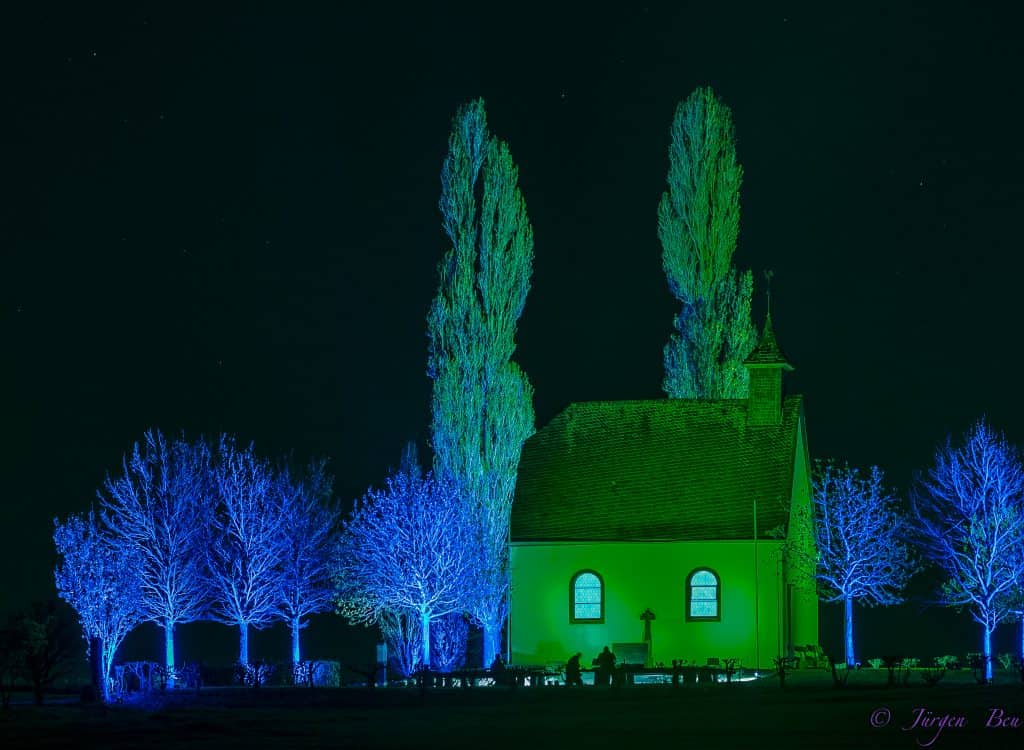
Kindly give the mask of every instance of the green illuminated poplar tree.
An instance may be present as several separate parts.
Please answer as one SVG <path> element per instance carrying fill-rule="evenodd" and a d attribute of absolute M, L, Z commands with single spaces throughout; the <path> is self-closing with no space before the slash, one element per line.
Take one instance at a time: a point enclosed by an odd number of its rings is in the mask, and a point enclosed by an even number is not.
<path fill-rule="evenodd" d="M 449 247 L 439 266 L 439 287 L 428 317 L 429 352 L 428 373 L 433 380 L 432 435 L 435 474 L 456 480 L 472 510 L 478 562 L 467 605 L 468 614 L 484 633 L 484 663 L 489 666 L 500 649 L 501 630 L 507 613 L 509 517 L 522 443 L 535 431 L 531 384 L 513 360 L 515 328 L 524 306 L 532 270 L 533 238 L 523 197 L 517 185 L 518 173 L 506 144 L 489 133 L 482 98 L 462 106 L 454 118 L 442 174 L 442 190 L 439 206 Z"/>
<path fill-rule="evenodd" d="M 756 333 L 751 321 L 750 308 L 753 285 L 750 271 L 739 272 L 730 265 L 737 244 L 740 212 L 739 193 L 743 172 L 736 160 L 734 130 L 730 109 L 708 88 L 699 88 L 677 106 L 671 130 L 672 140 L 669 152 L 668 190 L 663 194 L 658 211 L 658 233 L 663 249 L 663 265 L 672 294 L 681 302 L 681 310 L 674 320 L 676 331 L 664 349 L 664 389 L 670 398 L 746 398 L 748 388 L 748 373 L 742 363 L 756 344 Z"/>

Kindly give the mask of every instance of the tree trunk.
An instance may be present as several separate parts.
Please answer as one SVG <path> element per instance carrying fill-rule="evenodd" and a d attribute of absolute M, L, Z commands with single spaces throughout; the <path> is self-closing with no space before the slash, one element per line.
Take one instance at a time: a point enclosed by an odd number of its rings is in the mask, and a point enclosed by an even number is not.
<path fill-rule="evenodd" d="M 174 623 L 169 620 L 165 620 L 164 624 L 165 638 L 165 652 L 166 682 L 166 687 L 170 689 L 174 687 L 175 666 Z"/>
<path fill-rule="evenodd" d="M 986 683 L 991 683 L 993 678 L 993 673 L 991 647 L 991 630 L 987 625 L 983 625 L 983 646 L 984 674 Z"/>
<path fill-rule="evenodd" d="M 422 668 L 428 670 L 430 669 L 430 619 L 428 611 L 424 608 L 421 608 L 422 648 L 423 663 Z"/>
<path fill-rule="evenodd" d="M 240 634 L 239 661 L 242 665 L 249 665 L 248 623 L 239 623 Z"/>
<path fill-rule="evenodd" d="M 852 669 L 855 665 L 855 656 L 853 634 L 853 598 L 848 595 L 845 599 L 845 658 L 847 666 Z"/>
<path fill-rule="evenodd" d="M 101 638 L 90 638 L 89 645 L 90 676 L 93 688 L 97 699 L 106 702 L 107 698 L 107 690 L 105 690 L 105 681 L 103 678 L 103 646 Z"/>
<path fill-rule="evenodd" d="M 100 676 L 102 688 L 101 694 L 104 703 L 109 703 L 111 699 L 110 680 L 112 667 L 112 663 L 114 654 L 108 651 L 107 644 L 101 640 L 100 657 L 100 662 L 101 674 Z"/>
<path fill-rule="evenodd" d="M 485 623 L 483 627 L 483 667 L 488 668 L 493 664 L 494 660 L 500 652 L 501 624 Z"/>
<path fill-rule="evenodd" d="M 300 618 L 296 616 L 292 619 L 291 624 L 292 656 L 293 667 L 301 662 L 300 641 Z"/>

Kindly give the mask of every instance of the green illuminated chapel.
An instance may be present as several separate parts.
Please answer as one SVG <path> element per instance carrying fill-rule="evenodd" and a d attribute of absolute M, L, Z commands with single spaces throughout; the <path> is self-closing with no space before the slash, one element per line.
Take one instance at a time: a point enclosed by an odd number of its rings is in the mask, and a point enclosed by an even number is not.
<path fill-rule="evenodd" d="M 769 668 L 776 656 L 793 654 L 793 647 L 818 644 L 818 605 L 810 572 L 791 562 L 790 545 L 814 545 L 809 525 L 811 492 L 805 420 L 801 395 L 783 396 L 782 373 L 793 369 L 777 346 L 769 315 L 760 342 L 745 362 L 750 374 L 749 398 L 722 400 L 679 399 L 573 403 L 524 444 L 511 517 L 511 594 L 509 626 L 511 661 L 519 664 L 561 661 L 580 650 L 586 662 L 606 645 L 621 655 L 646 653 L 648 663 L 736 658 L 744 667 Z"/>

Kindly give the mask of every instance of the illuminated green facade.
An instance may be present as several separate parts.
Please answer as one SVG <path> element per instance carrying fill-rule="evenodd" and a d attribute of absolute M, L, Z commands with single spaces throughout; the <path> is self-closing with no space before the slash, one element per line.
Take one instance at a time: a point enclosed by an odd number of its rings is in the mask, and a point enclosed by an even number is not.
<path fill-rule="evenodd" d="M 644 635 L 643 611 L 652 610 L 650 662 L 670 664 L 674 658 L 705 665 L 708 658 L 737 658 L 744 667 L 769 668 L 774 657 L 793 654 L 793 646 L 818 643 L 818 605 L 810 572 L 791 564 L 786 546 L 814 544 L 809 525 L 811 496 L 806 432 L 801 396 L 781 397 L 782 370 L 790 368 L 775 343 L 769 319 L 761 342 L 747 360 L 752 384 L 750 399 L 573 403 L 524 445 L 511 521 L 511 600 L 509 624 L 511 661 L 520 664 L 563 662 L 578 650 L 587 664 L 605 645 L 642 643 Z"/>

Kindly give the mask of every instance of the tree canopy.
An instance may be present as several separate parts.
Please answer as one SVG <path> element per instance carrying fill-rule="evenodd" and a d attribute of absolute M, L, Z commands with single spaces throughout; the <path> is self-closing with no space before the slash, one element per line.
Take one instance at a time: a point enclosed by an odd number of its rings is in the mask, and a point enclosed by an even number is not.
<path fill-rule="evenodd" d="M 670 289 L 682 307 L 674 320 L 675 330 L 664 350 L 664 390 L 670 398 L 745 398 L 749 380 L 743 362 L 756 343 L 756 333 L 749 315 L 753 284 L 750 272 L 739 272 L 730 266 L 739 236 L 740 201 L 738 197 L 744 171 L 736 159 L 734 129 L 731 112 L 710 88 L 699 88 L 677 106 L 672 125 L 667 191 L 663 193 L 658 210 L 658 235 L 662 245 L 662 261 Z"/>

